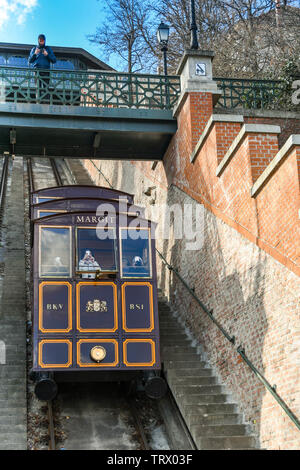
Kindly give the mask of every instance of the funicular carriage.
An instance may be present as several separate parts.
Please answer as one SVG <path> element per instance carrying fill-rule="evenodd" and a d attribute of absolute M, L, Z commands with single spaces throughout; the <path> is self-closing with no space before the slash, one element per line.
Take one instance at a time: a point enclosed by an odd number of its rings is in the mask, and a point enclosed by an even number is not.
<path fill-rule="evenodd" d="M 149 396 L 160 397 L 165 392 L 165 385 L 159 374 L 161 368 L 160 357 L 154 229 L 156 225 L 144 218 L 144 209 L 135 205 L 133 196 L 119 191 L 93 186 L 65 186 L 35 191 L 31 197 L 33 310 L 33 365 L 32 376 L 36 382 L 35 392 L 41 400 L 48 400 L 54 397 L 57 391 L 56 381 L 123 381 L 142 380 Z"/>

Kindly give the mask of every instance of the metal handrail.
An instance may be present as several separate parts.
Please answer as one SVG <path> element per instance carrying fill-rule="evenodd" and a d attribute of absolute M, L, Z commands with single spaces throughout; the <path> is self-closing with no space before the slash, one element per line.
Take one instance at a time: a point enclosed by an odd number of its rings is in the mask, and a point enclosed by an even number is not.
<path fill-rule="evenodd" d="M 162 75 L 99 71 L 62 70 L 54 69 L 45 70 L 17 67 L 0 66 L 0 101 L 4 102 L 25 103 L 31 103 L 88 107 L 97 107 L 159 109 L 173 109 L 181 93 L 180 76 L 172 75 Z M 222 93 L 215 108 L 226 109 L 232 109 L 240 107 L 251 109 L 270 109 L 284 107 L 284 101 L 286 97 L 287 85 L 284 81 L 273 80 L 215 77 L 214 79 Z"/>
<path fill-rule="evenodd" d="M 29 103 L 91 107 L 97 107 L 157 109 L 170 109 L 175 105 L 180 93 L 180 77 L 174 76 L 94 71 L 65 71 L 53 69 L 46 70 L 38 69 L 0 66 L 0 102 Z"/>
<path fill-rule="evenodd" d="M 271 385 L 263 375 L 259 371 L 250 360 L 247 356 L 243 347 L 239 346 L 234 350 L 240 355 L 243 360 L 250 368 L 254 372 L 256 376 L 263 384 L 266 388 L 272 395 L 281 407 L 293 422 L 300 431 L 300 421 L 296 416 L 289 408 L 282 398 L 278 394 L 276 390 L 276 385 L 271 386 Z M 213 311 L 208 309 L 202 302 L 191 288 L 174 267 L 170 265 L 161 253 L 156 249 L 157 253 L 169 270 L 173 272 L 187 289 L 194 299 L 200 306 L 210 319 L 218 328 L 226 338 L 232 345 L 236 345 L 236 338 L 230 335 L 213 316 Z"/>
<path fill-rule="evenodd" d="M 218 87 L 222 92 L 216 107 L 224 109 L 233 109 L 239 107 L 251 109 L 269 109 L 282 107 L 280 101 L 284 96 L 286 89 L 286 83 L 282 81 L 278 80 L 243 79 L 239 78 L 225 78 L 222 77 L 213 79 L 217 82 Z"/>

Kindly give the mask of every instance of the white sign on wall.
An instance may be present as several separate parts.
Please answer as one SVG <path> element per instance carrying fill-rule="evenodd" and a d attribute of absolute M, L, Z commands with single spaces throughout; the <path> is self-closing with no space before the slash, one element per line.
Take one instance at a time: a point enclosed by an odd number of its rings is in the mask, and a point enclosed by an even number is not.
<path fill-rule="evenodd" d="M 196 66 L 196 75 L 201 76 L 206 76 L 206 64 L 204 63 L 197 63 Z"/>

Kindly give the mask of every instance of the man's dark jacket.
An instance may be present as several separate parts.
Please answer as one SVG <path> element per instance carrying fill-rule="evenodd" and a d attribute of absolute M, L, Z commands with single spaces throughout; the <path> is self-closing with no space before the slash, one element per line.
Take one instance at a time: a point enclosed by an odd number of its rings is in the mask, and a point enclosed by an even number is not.
<path fill-rule="evenodd" d="M 36 48 L 40 46 L 36 46 L 34 47 L 33 47 L 30 53 L 29 58 L 28 60 L 29 64 L 33 64 L 34 69 L 50 69 L 50 63 L 56 63 L 56 58 L 52 50 L 49 46 L 45 46 L 44 49 L 48 52 L 48 56 L 44 56 L 44 55 L 41 51 L 37 56 L 35 53 Z"/>

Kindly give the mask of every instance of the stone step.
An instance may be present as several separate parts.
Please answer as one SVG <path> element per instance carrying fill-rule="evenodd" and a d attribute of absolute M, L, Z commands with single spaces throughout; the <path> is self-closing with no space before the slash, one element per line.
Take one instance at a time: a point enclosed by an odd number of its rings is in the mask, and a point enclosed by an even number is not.
<path fill-rule="evenodd" d="M 22 416 L 22 415 L 26 416 L 27 414 L 27 408 L 23 406 L 17 407 L 16 406 L 14 407 L 4 408 L 0 410 L 0 423 L 2 419 L 2 418 L 6 418 Z"/>
<path fill-rule="evenodd" d="M 221 394 L 224 393 L 224 386 L 220 385 L 188 385 L 178 384 L 174 383 L 173 385 L 172 383 L 172 390 L 174 390 L 179 394 L 188 394 L 189 396 L 194 395 L 213 394 L 213 395 L 217 394 Z"/>
<path fill-rule="evenodd" d="M 20 384 L 20 383 L 25 382 L 26 378 L 26 377 L 25 373 L 23 376 L 19 375 L 18 377 L 11 378 L 10 376 L 6 376 L 4 384 L 0 385 L 0 393 L 2 389 L 3 391 L 3 387 L 6 388 L 6 386 L 13 386 L 17 389 Z"/>
<path fill-rule="evenodd" d="M 177 327 L 179 326 L 173 327 L 169 325 L 160 325 L 160 334 L 161 336 L 168 335 L 173 335 L 180 334 L 184 335 L 184 337 L 188 338 L 188 337 L 183 327 Z"/>
<path fill-rule="evenodd" d="M 206 394 L 186 395 L 178 394 L 178 392 L 174 391 L 174 395 L 175 395 L 177 400 L 181 402 L 183 406 L 188 405 L 186 404 L 193 405 L 197 405 L 221 403 L 227 403 L 228 401 L 228 396 L 223 394 Z"/>
<path fill-rule="evenodd" d="M 196 443 L 199 450 L 236 450 L 255 449 L 255 436 L 229 436 L 219 437 L 215 436 L 213 437 L 202 437 L 196 439 Z"/>
<path fill-rule="evenodd" d="M 1 443 L 0 446 L 0 450 L 4 451 L 8 451 L 13 450 L 15 451 L 20 450 L 27 450 L 27 444 L 24 440 L 24 444 L 8 443 L 7 444 Z"/>
<path fill-rule="evenodd" d="M 178 353 L 184 354 L 189 353 L 193 353 L 197 352 L 197 349 L 190 344 L 192 343 L 190 343 L 186 345 L 170 344 L 165 345 L 160 349 L 163 349 L 168 352 L 169 351 L 175 353 L 177 352 Z"/>
<path fill-rule="evenodd" d="M 182 369 L 187 371 L 187 370 L 191 370 L 204 369 L 206 364 L 205 362 L 200 360 L 198 361 L 191 361 L 187 363 L 186 361 L 166 360 L 165 361 L 164 356 L 163 354 L 163 358 L 164 364 L 166 369 L 174 369 L 178 370 Z M 187 368 L 188 365 L 188 369 Z"/>
<path fill-rule="evenodd" d="M 7 355 L 6 354 L 5 363 L 6 367 L 7 365 L 7 369 L 16 366 L 21 366 L 26 370 L 27 363 L 25 358 L 20 357 L 20 355 L 16 354 L 12 355 L 11 353 Z"/>
<path fill-rule="evenodd" d="M 192 435 L 195 439 L 199 439 L 202 437 L 218 437 L 239 436 L 245 436 L 249 430 L 249 426 L 241 424 L 225 425 L 200 425 L 196 424 L 191 426 L 190 430 Z"/>
<path fill-rule="evenodd" d="M 185 361 L 187 366 L 191 361 L 194 362 L 203 362 L 201 356 L 195 352 L 187 353 L 183 354 L 179 352 L 165 351 L 164 356 L 165 360 L 180 361 Z"/>
<path fill-rule="evenodd" d="M 237 405 L 232 403 L 215 403 L 211 404 L 195 405 L 187 404 L 182 407 L 182 412 L 187 419 L 191 416 L 199 416 L 208 415 L 212 414 L 213 415 L 221 413 L 222 414 L 231 414 L 237 412 Z"/>
<path fill-rule="evenodd" d="M 6 348 L 6 353 L 9 349 L 12 350 L 16 350 L 13 348 L 20 346 L 24 350 L 26 347 L 26 339 L 27 339 L 25 334 L 21 336 L 12 334 L 11 335 L 5 334 L 7 335 L 1 335 L 0 338 L 5 344 Z"/>
<path fill-rule="evenodd" d="M 166 377 L 169 385 L 184 419 L 192 434 L 199 449 L 230 449 L 253 449 L 255 444 L 252 436 L 245 435 L 251 430 L 248 425 L 243 424 L 243 417 L 238 411 L 236 404 L 232 403 L 230 395 L 225 393 L 225 387 L 218 383 L 217 378 L 198 352 L 192 341 L 188 336 L 183 325 L 179 324 L 179 319 L 173 316 L 171 310 L 163 298 L 159 298 L 159 317 L 162 358 Z M 212 442 L 216 437 L 216 443 Z"/>
<path fill-rule="evenodd" d="M 179 348 L 180 347 L 188 348 L 190 346 L 191 340 L 190 340 L 186 338 L 180 338 L 176 336 L 177 337 L 161 337 L 161 342 L 160 340 L 161 348 L 169 347 L 167 346 L 175 347 Z"/>
<path fill-rule="evenodd" d="M 213 375 L 211 369 L 201 368 L 202 367 L 199 367 L 191 369 L 187 369 L 181 368 L 183 369 L 170 369 L 164 372 L 169 380 L 170 377 L 171 379 L 176 377 L 181 378 L 196 377 L 194 376 L 201 377 L 209 377 Z"/>
<path fill-rule="evenodd" d="M 183 334 L 185 335 L 182 328 L 174 327 L 168 327 L 159 325 L 160 335 L 160 336 L 169 335 L 169 334 L 173 335 L 178 334 Z"/>
<path fill-rule="evenodd" d="M 24 425 L 26 421 L 27 417 L 25 412 L 20 413 L 18 408 L 18 412 L 8 414 L 5 409 L 2 411 L 0 417 L 0 425 L 9 424 L 9 423 L 22 424 Z M 25 422 L 24 420 L 25 418 Z"/>
<path fill-rule="evenodd" d="M 196 425 L 212 426 L 225 425 L 229 425 L 242 424 L 242 416 L 237 413 L 219 413 L 217 414 L 206 414 L 201 416 L 197 415 L 191 415 L 185 419 L 190 427 Z"/>
<path fill-rule="evenodd" d="M 188 377 L 171 377 L 171 379 L 168 375 L 168 381 L 173 387 L 185 385 L 188 386 L 194 386 L 201 385 L 199 386 L 208 385 L 216 385 L 217 381 L 216 377 L 212 376 L 206 376 L 200 377 L 202 376 Z"/>
<path fill-rule="evenodd" d="M 7 424 L 2 424 L 0 420 L 0 440 L 3 434 L 7 435 L 6 436 L 10 433 L 14 434 L 27 432 L 26 431 L 27 429 L 27 425 L 25 424 L 12 424 L 11 426 Z"/>
<path fill-rule="evenodd" d="M 189 339 L 185 333 L 181 331 L 171 331 L 165 330 L 165 331 L 160 333 L 160 337 L 163 341 L 165 339 L 172 338 L 173 340 L 180 339 L 178 340 L 186 339 L 184 340 L 189 340 Z"/>
<path fill-rule="evenodd" d="M 2 388 L 0 391 L 0 407 L 1 405 L 1 401 L 7 401 L 11 402 L 16 400 L 17 401 L 22 400 L 26 398 L 26 391 L 23 389 L 11 391 L 4 391 L 6 390 Z"/>
<path fill-rule="evenodd" d="M 8 376 L 13 378 L 14 377 L 18 377 L 22 375 L 25 371 L 25 376 L 26 374 L 26 369 L 22 366 L 11 366 L 1 365 L 0 368 L 0 379 L 1 379 Z"/>

